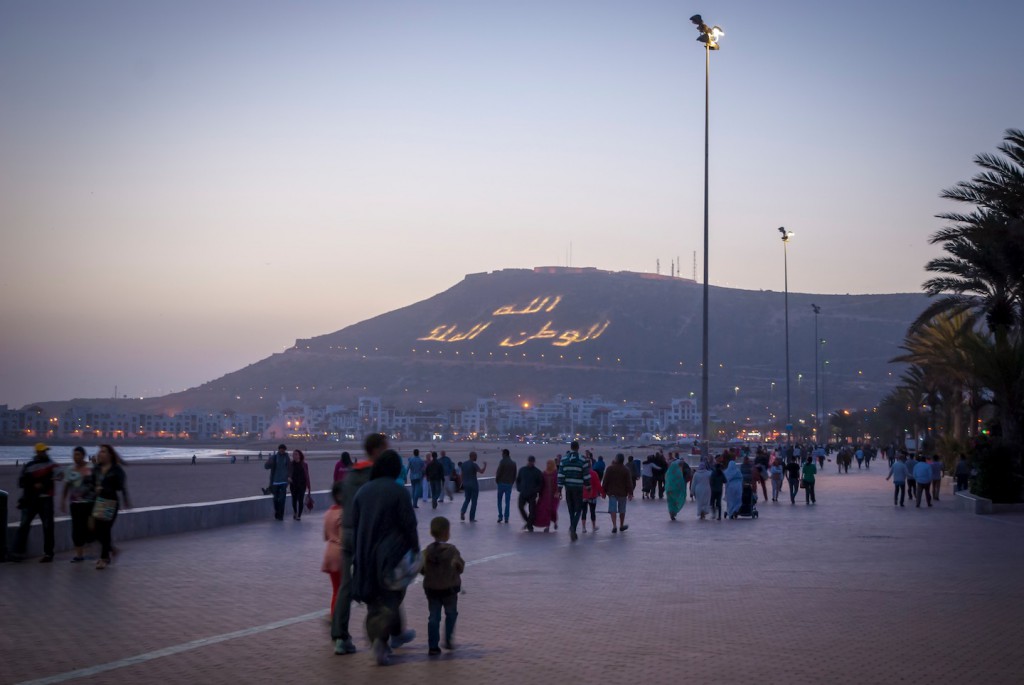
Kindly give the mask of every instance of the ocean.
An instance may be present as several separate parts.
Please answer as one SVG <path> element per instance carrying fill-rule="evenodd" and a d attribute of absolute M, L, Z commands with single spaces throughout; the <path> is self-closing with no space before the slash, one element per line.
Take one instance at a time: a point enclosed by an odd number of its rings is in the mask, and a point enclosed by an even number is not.
<path fill-rule="evenodd" d="M 200 460 L 229 460 L 232 455 L 241 459 L 247 454 L 256 457 L 258 451 L 221 449 L 197 449 L 177 447 L 166 447 L 114 446 L 118 453 L 125 461 L 144 460 L 190 460 L 193 454 Z M 17 461 L 23 463 L 33 457 L 34 451 L 32 445 L 20 445 L 16 446 L 0 445 L 0 464 L 12 465 Z M 72 463 L 73 445 L 56 445 L 50 445 L 50 458 L 61 463 Z M 86 446 L 87 454 L 92 457 L 99 449 L 95 446 Z"/>

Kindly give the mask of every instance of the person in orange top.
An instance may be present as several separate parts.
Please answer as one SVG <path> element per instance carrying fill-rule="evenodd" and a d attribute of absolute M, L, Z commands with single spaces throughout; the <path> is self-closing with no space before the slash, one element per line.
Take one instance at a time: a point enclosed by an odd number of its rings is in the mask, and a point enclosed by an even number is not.
<path fill-rule="evenodd" d="M 331 494 L 335 504 L 328 509 L 324 517 L 323 529 L 324 539 L 326 543 L 321 571 L 329 574 L 332 585 L 332 591 L 330 607 L 333 616 L 341 580 L 342 559 L 341 536 L 341 527 L 342 509 L 341 505 L 343 484 L 340 480 L 333 484 Z"/>
<path fill-rule="evenodd" d="M 591 468 L 589 482 L 584 482 L 583 495 L 583 514 L 581 518 L 582 524 L 582 532 L 587 533 L 586 521 L 587 513 L 589 512 L 592 524 L 592 529 L 595 533 L 599 530 L 596 521 L 596 505 L 598 497 L 604 498 L 606 494 L 601 484 L 601 479 L 595 469 Z"/>

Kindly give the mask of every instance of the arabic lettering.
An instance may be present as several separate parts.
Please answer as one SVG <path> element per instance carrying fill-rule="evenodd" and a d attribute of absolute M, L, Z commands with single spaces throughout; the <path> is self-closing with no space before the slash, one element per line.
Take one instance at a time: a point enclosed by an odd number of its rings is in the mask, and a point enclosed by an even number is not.
<path fill-rule="evenodd" d="M 493 312 L 493 316 L 516 315 L 525 315 L 538 313 L 542 311 L 549 313 L 554 310 L 563 297 L 559 295 L 554 297 L 548 296 L 542 298 L 538 297 L 534 298 L 527 306 L 521 309 L 516 309 L 516 305 L 507 305 L 499 308 Z"/>
<path fill-rule="evenodd" d="M 487 328 L 491 325 L 491 321 L 484 324 L 477 324 L 463 333 L 457 333 L 458 325 L 453 325 L 449 326 L 445 324 L 435 327 L 427 336 L 418 338 L 416 340 L 425 341 L 450 342 L 457 342 L 474 339 Z"/>
<path fill-rule="evenodd" d="M 530 335 L 525 332 L 521 332 L 517 336 L 509 336 L 498 344 L 502 347 L 517 347 L 533 340 L 543 340 L 556 339 L 550 344 L 560 347 L 567 347 L 571 345 L 599 338 L 611 324 L 609 320 L 593 325 L 584 332 L 572 329 L 560 333 L 552 328 L 553 322 L 549 321 L 535 334 Z"/>

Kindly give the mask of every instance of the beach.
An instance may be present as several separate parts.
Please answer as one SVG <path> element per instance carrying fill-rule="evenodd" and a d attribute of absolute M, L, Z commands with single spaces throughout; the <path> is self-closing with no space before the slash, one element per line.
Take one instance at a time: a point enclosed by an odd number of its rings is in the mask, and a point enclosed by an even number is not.
<path fill-rule="evenodd" d="M 135 460 L 126 463 L 127 483 L 133 506 L 142 507 L 170 505 L 258 496 L 268 483 L 268 472 L 263 467 L 263 462 L 254 455 L 247 464 L 240 455 L 234 464 L 222 457 L 200 460 L 193 466 L 188 458 L 180 461 L 161 460 L 157 461 Z M 543 468 L 546 461 L 564 453 L 567 446 L 562 444 L 482 443 L 409 443 L 393 445 L 405 459 L 411 456 L 413 449 L 419 448 L 422 456 L 432 450 L 440 452 L 443 448 L 455 463 L 466 459 L 470 451 L 478 452 L 478 462 L 487 464 L 486 477 L 494 474 L 503 448 L 508 448 L 518 465 L 524 465 L 529 454 L 536 455 L 538 467 Z M 332 483 L 334 467 L 340 455 L 341 449 L 334 453 L 307 453 L 313 490 L 328 490 Z M 15 523 L 21 519 L 15 504 L 22 491 L 16 486 L 21 467 L 4 465 L 0 467 L 0 488 L 9 492 L 8 523 Z M 581 449 L 591 449 L 596 456 L 602 455 L 608 463 L 617 450 L 637 456 L 653 453 L 654 449 L 630 449 L 619 446 L 584 444 Z M 353 458 L 358 458 L 363 451 L 346 446 Z M 59 497 L 62 485 L 57 484 L 58 503 L 56 509 L 59 517 Z M 57 462 L 68 463 L 68 459 L 58 456 Z"/>

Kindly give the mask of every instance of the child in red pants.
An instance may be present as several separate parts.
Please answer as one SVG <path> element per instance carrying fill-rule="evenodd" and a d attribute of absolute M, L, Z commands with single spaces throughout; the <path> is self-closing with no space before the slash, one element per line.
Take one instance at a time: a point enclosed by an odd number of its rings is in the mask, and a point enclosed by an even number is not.
<path fill-rule="evenodd" d="M 329 575 L 332 585 L 332 591 L 330 608 L 333 615 L 341 578 L 342 555 L 341 544 L 341 527 L 342 509 L 340 505 L 342 489 L 342 482 L 336 482 L 332 488 L 332 497 L 335 504 L 328 509 L 324 516 L 323 529 L 324 539 L 326 543 L 323 562 L 321 570 Z"/>

